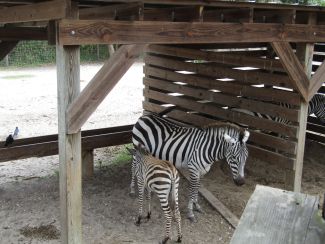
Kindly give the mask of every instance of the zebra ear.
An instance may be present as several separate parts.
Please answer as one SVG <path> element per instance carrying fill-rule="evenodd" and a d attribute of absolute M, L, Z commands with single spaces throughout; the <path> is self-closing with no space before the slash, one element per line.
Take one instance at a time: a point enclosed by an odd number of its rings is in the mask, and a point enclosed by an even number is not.
<path fill-rule="evenodd" d="M 236 140 L 227 134 L 225 132 L 224 137 L 225 141 L 229 143 L 235 143 L 236 141 Z"/>
<path fill-rule="evenodd" d="M 249 131 L 245 130 L 243 139 L 242 140 L 243 143 L 246 143 L 250 135 Z"/>

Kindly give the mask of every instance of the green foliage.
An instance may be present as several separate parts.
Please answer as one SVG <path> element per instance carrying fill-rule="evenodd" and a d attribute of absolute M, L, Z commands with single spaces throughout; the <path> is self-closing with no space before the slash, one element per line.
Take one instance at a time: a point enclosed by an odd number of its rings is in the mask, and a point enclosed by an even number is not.
<path fill-rule="evenodd" d="M 121 164 L 130 162 L 132 158 L 130 154 L 127 150 L 126 148 L 129 147 L 130 149 L 131 145 L 132 144 L 127 144 L 129 145 L 125 145 L 117 154 L 114 158 L 112 162 L 112 164 L 117 165 L 117 164 Z"/>
<path fill-rule="evenodd" d="M 9 66 L 35 66 L 47 64 L 55 64 L 55 59 L 56 53 L 55 46 L 51 46 L 45 41 L 21 41 L 14 49 L 9 55 Z M 80 47 L 80 62 L 91 62 L 102 61 L 108 58 L 109 54 L 107 45 L 85 45 Z M 5 60 L 0 61 L 0 66 L 6 66 Z"/>

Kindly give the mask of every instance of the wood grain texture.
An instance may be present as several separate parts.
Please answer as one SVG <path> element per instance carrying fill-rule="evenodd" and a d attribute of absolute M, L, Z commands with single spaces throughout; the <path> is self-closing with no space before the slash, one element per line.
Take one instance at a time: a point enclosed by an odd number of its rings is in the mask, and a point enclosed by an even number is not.
<path fill-rule="evenodd" d="M 62 20 L 59 24 L 59 41 L 61 45 L 103 44 L 149 44 L 153 43 L 160 44 L 174 44 L 209 43 L 249 42 L 325 42 L 325 26 L 311 25 L 313 26 L 303 25 L 281 24 L 247 23 L 224 23 L 202 22 L 194 22 L 190 23 L 184 22 L 136 21 L 129 22 L 127 21 L 97 20 Z"/>
<path fill-rule="evenodd" d="M 318 226 L 320 232 L 324 236 L 316 234 L 312 236 L 310 234 L 310 239 L 306 239 L 308 232 L 313 231 L 310 221 L 315 221 L 315 214 L 317 210 L 318 199 L 314 196 L 298 193 L 290 192 L 279 189 L 257 185 L 255 190 L 248 202 L 242 215 L 238 226 L 231 240 L 231 244 L 247 243 L 254 244 L 271 244 L 293 243 L 300 244 L 323 243 L 324 239 L 319 238 L 324 238 L 325 228 L 322 229 Z"/>
<path fill-rule="evenodd" d="M 11 23 L 24 22 L 35 21 L 52 20 L 61 19 L 65 17 L 67 12 L 67 4 L 66 6 L 67 0 L 53 0 L 49 1 L 26 5 L 16 6 L 0 9 L 0 23 Z"/>
<path fill-rule="evenodd" d="M 67 111 L 67 119 L 68 133 L 74 133 L 79 130 L 89 117 L 95 110 L 99 104 L 103 101 L 106 96 L 114 87 L 129 68 L 135 61 L 141 53 L 143 51 L 144 45 L 124 45 L 117 50 L 113 55 L 102 67 L 90 82 L 83 90 L 79 96 L 72 103 L 69 107 Z"/>
<path fill-rule="evenodd" d="M 305 72 L 303 67 L 299 61 L 299 60 L 293 51 L 289 43 L 285 42 L 272 42 L 272 46 L 275 51 L 279 57 L 282 64 L 286 70 L 288 74 L 291 79 L 292 83 L 298 90 L 302 96 L 305 100 L 305 101 L 309 101 L 309 80 Z"/>

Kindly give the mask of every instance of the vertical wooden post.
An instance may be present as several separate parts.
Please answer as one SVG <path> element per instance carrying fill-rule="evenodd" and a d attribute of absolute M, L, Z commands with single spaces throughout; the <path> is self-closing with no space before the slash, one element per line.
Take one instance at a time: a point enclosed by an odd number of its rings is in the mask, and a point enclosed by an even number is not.
<path fill-rule="evenodd" d="M 302 99 L 301 101 L 299 115 L 299 125 L 297 135 L 298 140 L 296 158 L 294 166 L 294 173 L 293 190 L 296 192 L 301 192 L 301 187 L 302 175 L 304 155 L 305 145 L 306 129 L 307 125 L 308 109 L 308 102 L 306 102 Z M 315 44 L 311 43 L 306 44 L 297 44 L 296 53 L 298 58 L 301 62 L 303 66 L 308 78 L 312 77 L 311 76 L 312 68 L 313 55 L 314 45 Z M 311 24 L 316 24 L 316 14 L 310 13 L 308 23 Z"/>
<path fill-rule="evenodd" d="M 84 179 L 88 179 L 93 177 L 94 173 L 94 150 L 86 150 L 82 152 L 82 175 Z"/>
<path fill-rule="evenodd" d="M 60 200 L 61 222 L 61 243 L 68 244 L 82 244 L 82 232 L 81 215 L 82 211 L 81 184 L 81 133 L 80 131 L 74 134 L 67 134 L 67 122 L 66 111 L 69 104 L 77 97 L 80 92 L 80 51 L 79 46 L 62 46 L 57 41 L 56 48 L 57 78 L 58 98 L 58 113 L 59 137 L 60 187 Z M 71 13 L 67 13 L 67 17 L 76 17 L 78 12 L 76 9 L 71 9 Z M 67 5 L 72 4 L 67 1 Z"/>

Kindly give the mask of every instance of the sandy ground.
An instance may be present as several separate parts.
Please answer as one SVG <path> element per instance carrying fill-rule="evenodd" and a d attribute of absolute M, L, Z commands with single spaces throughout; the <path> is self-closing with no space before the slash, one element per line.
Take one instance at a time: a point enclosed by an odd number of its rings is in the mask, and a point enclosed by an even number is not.
<path fill-rule="evenodd" d="M 84 243 L 117 243 L 156 243 L 163 236 L 163 216 L 156 198 L 153 199 L 153 210 L 152 219 L 138 227 L 133 224 L 137 213 L 137 200 L 129 197 L 130 161 L 120 157 L 123 147 L 113 147 L 95 150 L 95 178 L 83 182 L 83 233 Z M 58 156 L 51 157 L 37 158 L 0 163 L 0 243 L 59 243 L 60 226 L 59 221 Z M 0 70 L 0 137 L 2 141 L 18 125 L 21 138 L 48 134 L 57 133 L 56 90 L 56 75 L 54 66 L 41 68 L 13 70 Z M 254 160 L 246 166 L 246 185 L 237 188 L 233 183 L 226 166 L 222 171 L 220 162 L 215 165 L 202 181 L 204 185 L 239 217 L 257 183 L 277 187 L 283 187 L 284 172 L 261 161 Z M 99 128 L 134 123 L 141 113 L 142 89 L 142 63 L 137 63 L 132 67 L 88 121 L 83 129 Z M 224 219 L 201 198 L 204 214 L 198 214 L 198 223 L 191 223 L 186 219 L 187 183 L 183 178 L 180 190 L 180 204 L 184 239 L 182 243 L 229 243 L 233 230 Z M 325 168 L 324 157 L 325 147 L 309 140 L 306 144 L 306 151 L 303 178 L 303 192 L 321 196 L 325 190 Z M 99 65 L 83 65 L 81 71 L 82 89 L 101 66 Z M 173 235 L 175 241 L 176 231 L 174 224 Z"/>

